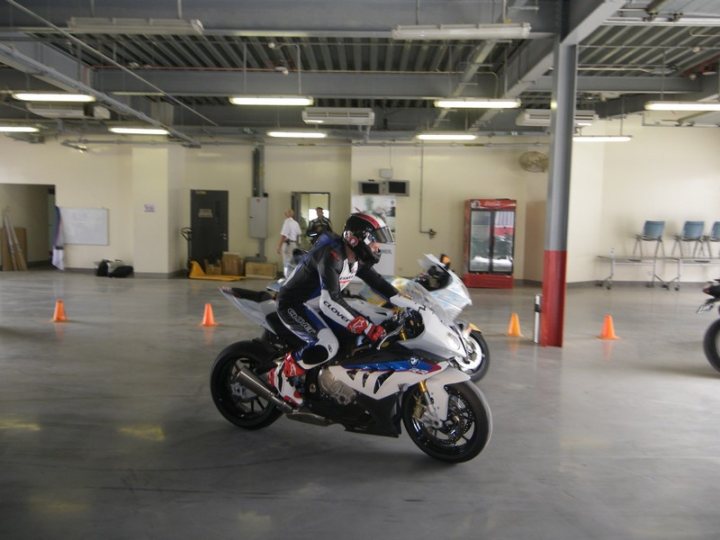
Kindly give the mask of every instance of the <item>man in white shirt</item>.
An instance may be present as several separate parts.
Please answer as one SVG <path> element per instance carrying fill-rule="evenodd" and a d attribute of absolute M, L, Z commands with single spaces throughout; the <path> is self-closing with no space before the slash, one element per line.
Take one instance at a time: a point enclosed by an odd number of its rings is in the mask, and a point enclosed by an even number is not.
<path fill-rule="evenodd" d="M 276 250 L 278 254 L 282 253 L 283 261 L 283 271 L 286 278 L 289 273 L 289 266 L 292 259 L 293 250 L 297 248 L 297 242 L 298 238 L 301 234 L 301 230 L 299 224 L 294 218 L 294 210 L 288 209 L 284 214 L 286 217 L 281 228 L 281 238 Z"/>

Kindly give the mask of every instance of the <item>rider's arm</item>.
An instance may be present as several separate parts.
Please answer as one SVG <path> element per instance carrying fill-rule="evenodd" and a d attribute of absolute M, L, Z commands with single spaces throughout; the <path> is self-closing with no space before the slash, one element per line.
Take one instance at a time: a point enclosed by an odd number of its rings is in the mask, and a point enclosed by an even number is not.
<path fill-rule="evenodd" d="M 395 306 L 403 308 L 419 309 L 421 306 L 409 298 L 400 294 L 398 290 L 384 279 L 372 266 L 363 266 L 358 269 L 357 276 L 364 280 L 371 289 L 385 298 Z"/>
<path fill-rule="evenodd" d="M 361 279 L 375 292 L 388 300 L 393 296 L 398 294 L 398 290 L 386 280 L 371 266 L 362 264 L 358 267 L 357 276 Z"/>

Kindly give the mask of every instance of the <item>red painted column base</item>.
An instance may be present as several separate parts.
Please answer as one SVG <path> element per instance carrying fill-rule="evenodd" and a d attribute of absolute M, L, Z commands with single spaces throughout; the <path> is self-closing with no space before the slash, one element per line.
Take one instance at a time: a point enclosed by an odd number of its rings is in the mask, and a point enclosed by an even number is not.
<path fill-rule="evenodd" d="M 561 347 L 563 342 L 563 331 L 566 284 L 566 266 L 567 252 L 546 250 L 544 254 L 544 262 L 540 335 L 540 345 Z"/>

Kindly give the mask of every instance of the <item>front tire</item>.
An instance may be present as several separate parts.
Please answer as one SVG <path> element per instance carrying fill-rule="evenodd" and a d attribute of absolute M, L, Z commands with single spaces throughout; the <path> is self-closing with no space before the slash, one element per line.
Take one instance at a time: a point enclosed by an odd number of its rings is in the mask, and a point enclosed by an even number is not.
<path fill-rule="evenodd" d="M 262 361 L 262 356 L 253 342 L 239 342 L 228 347 L 219 354 L 215 361 L 211 371 L 210 386 L 213 401 L 220 412 L 228 421 L 242 428 L 252 430 L 263 428 L 271 424 L 283 414 L 267 399 L 256 394 L 244 386 L 237 377 L 240 367 L 248 369 L 259 375 L 264 375 L 256 370 L 259 366 L 268 364 Z"/>
<path fill-rule="evenodd" d="M 456 367 L 461 371 L 469 376 L 473 382 L 479 381 L 485 376 L 488 371 L 490 363 L 490 353 L 488 345 L 484 337 L 480 331 L 475 330 L 470 333 L 470 339 L 473 343 L 476 349 L 475 354 L 481 355 L 481 359 L 479 363 L 475 364 L 473 360 L 468 359 L 468 365 L 464 365 L 461 361 L 456 362 Z"/>
<path fill-rule="evenodd" d="M 465 462 L 477 456 L 485 447 L 490 439 L 492 431 L 492 419 L 489 407 L 481 391 L 471 381 L 445 386 L 449 395 L 448 416 L 442 427 L 437 428 L 422 420 L 426 409 L 423 397 L 417 385 L 408 390 L 403 399 L 402 412 L 403 422 L 410 438 L 423 452 L 436 459 L 451 463 Z"/>
<path fill-rule="evenodd" d="M 714 369 L 720 372 L 720 355 L 719 351 L 720 341 L 720 319 L 718 319 L 709 326 L 705 334 L 703 342 L 704 351 L 707 359 Z"/>

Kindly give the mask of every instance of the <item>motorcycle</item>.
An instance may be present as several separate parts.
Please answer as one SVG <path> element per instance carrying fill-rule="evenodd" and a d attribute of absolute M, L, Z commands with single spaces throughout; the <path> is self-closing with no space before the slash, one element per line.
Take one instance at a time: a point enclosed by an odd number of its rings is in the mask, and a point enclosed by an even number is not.
<path fill-rule="evenodd" d="M 459 353 L 449 359 L 456 367 L 470 376 L 472 381 L 478 381 L 486 375 L 490 365 L 490 353 L 488 345 L 479 328 L 473 324 L 458 319 L 463 309 L 472 304 L 469 293 L 463 282 L 450 268 L 450 260 L 445 256 L 438 257 L 426 253 L 418 262 L 423 271 L 411 280 L 397 277 L 392 280 L 392 284 L 401 292 L 409 296 L 417 303 L 423 305 L 431 301 L 435 304 L 438 315 L 447 326 L 466 336 L 466 354 Z M 361 299 L 372 298 L 374 293 L 365 286 L 359 295 Z M 408 289 L 410 283 L 420 284 L 421 288 L 417 288 L 413 285 Z M 356 304 L 352 306 L 361 311 L 361 307 Z"/>
<path fill-rule="evenodd" d="M 412 279 L 397 277 L 392 279 L 393 286 L 419 304 L 424 305 L 431 303 L 435 306 L 435 311 L 445 325 L 464 336 L 463 342 L 464 347 L 449 358 L 453 366 L 468 374 L 472 381 L 478 381 L 487 374 L 490 364 L 490 353 L 488 345 L 481 331 L 476 325 L 458 319 L 463 309 L 472 304 L 469 293 L 463 282 L 450 268 L 450 259 L 443 255 L 439 258 L 430 254 L 425 254 L 418 262 L 422 271 Z M 373 292 L 369 287 L 365 286 L 354 294 L 348 292 L 345 299 L 349 305 L 371 320 L 374 324 L 378 324 L 389 316 L 389 312 L 376 310 L 377 305 L 383 304 L 384 300 Z M 268 285 L 267 290 L 273 294 L 277 294 L 284 280 L 281 279 Z M 297 250 L 295 265 L 304 254 L 303 250 Z M 416 288 L 413 283 L 422 286 Z"/>
<path fill-rule="evenodd" d="M 716 319 L 708 328 L 705 333 L 703 343 L 704 352 L 709 362 L 715 370 L 720 371 L 720 319 Z M 698 307 L 698 313 L 712 310 L 715 304 L 720 301 L 720 278 L 707 285 L 702 291 L 711 297 Z"/>
<path fill-rule="evenodd" d="M 222 288 L 221 293 L 248 317 L 264 329 L 262 337 L 232 344 L 218 354 L 211 371 L 210 384 L 213 401 L 220 412 L 228 421 L 242 428 L 253 430 L 269 426 L 283 414 L 288 418 L 317 425 L 341 424 L 349 432 L 398 437 L 401 433 L 401 423 L 416 446 L 431 457 L 447 462 L 458 463 L 473 459 L 486 447 L 492 432 L 491 412 L 484 395 L 471 381 L 469 375 L 454 367 L 449 359 L 467 352 L 472 346 L 471 329 L 448 326 L 443 319 L 443 310 L 419 283 L 409 282 L 405 293 L 425 300 L 419 310 L 393 310 L 354 299 L 366 315 L 385 325 L 387 336 L 375 346 L 361 336 L 341 340 L 341 349 L 330 362 L 307 371 L 302 387 L 303 404 L 300 408 L 284 401 L 267 381 L 267 374 L 281 363 L 286 352 L 299 348 L 303 343 L 283 325 L 277 314 L 275 299 L 266 291 L 250 291 L 238 288 Z"/>

